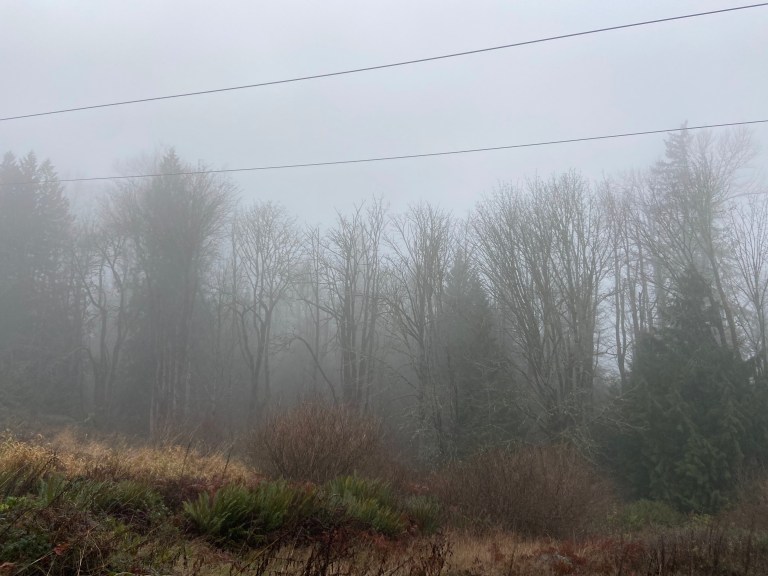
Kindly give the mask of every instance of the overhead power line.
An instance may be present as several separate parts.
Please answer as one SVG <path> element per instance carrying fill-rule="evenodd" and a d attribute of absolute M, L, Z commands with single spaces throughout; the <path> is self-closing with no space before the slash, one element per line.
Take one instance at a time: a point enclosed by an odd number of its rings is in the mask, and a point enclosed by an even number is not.
<path fill-rule="evenodd" d="M 679 128 L 668 128 L 554 140 L 486 147 L 412 154 L 351 159 L 317 162 L 283 164 L 238 168 L 183 171 L 179 172 L 90 177 L 59 179 L 52 181 L 33 181 L 10 183 L 0 183 L 0 186 L 38 184 L 53 182 L 67 183 L 122 180 L 166 176 L 183 176 L 209 174 L 218 174 L 278 170 L 356 164 L 447 156 L 554 145 L 614 139 L 674 132 L 684 130 L 696 130 L 743 126 L 768 123 L 768 119 L 759 119 L 746 121 L 690 126 Z"/>
<path fill-rule="evenodd" d="M 0 118 L 1 122 L 104 108 L 205 95 L 284 84 L 327 78 L 437 61 L 453 58 L 480 54 L 495 51 L 607 32 L 719 14 L 768 6 L 768 2 L 754 4 L 643 21 L 571 33 L 483 48 L 422 58 L 364 67 L 250 84 L 143 98 L 39 112 L 5 117 Z"/>

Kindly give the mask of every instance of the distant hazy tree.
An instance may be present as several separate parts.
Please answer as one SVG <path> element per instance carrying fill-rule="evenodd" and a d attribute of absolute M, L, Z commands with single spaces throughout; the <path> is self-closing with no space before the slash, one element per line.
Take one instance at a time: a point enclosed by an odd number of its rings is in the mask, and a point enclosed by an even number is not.
<path fill-rule="evenodd" d="M 755 198 L 731 211 L 729 224 L 732 252 L 735 264 L 736 276 L 734 286 L 741 304 L 739 317 L 746 341 L 746 352 L 754 361 L 757 373 L 764 377 L 768 377 L 768 290 L 768 201 L 765 197 Z"/>
<path fill-rule="evenodd" d="M 462 242 L 462 247 L 458 247 L 446 277 L 441 311 L 436 320 L 436 330 L 438 335 L 437 366 L 437 379 L 440 384 L 445 425 L 447 457 L 465 457 L 485 446 L 498 445 L 512 440 L 520 433 L 521 419 L 517 409 L 519 398 L 503 366 L 503 355 L 496 336 L 497 330 L 494 314 L 466 244 Z"/>
<path fill-rule="evenodd" d="M 387 302 L 387 309 L 400 352 L 405 355 L 415 376 L 412 388 L 415 394 L 418 430 L 422 453 L 427 438 L 433 437 L 439 454 L 445 454 L 448 450 L 443 408 L 437 364 L 440 355 L 437 319 L 441 314 L 446 277 L 449 269 L 454 247 L 454 224 L 449 214 L 428 204 L 417 204 L 400 216 L 393 218 L 387 244 L 389 254 Z"/>
<path fill-rule="evenodd" d="M 585 424 L 592 408 L 594 379 L 599 349 L 599 308 L 606 296 L 604 281 L 610 272 L 610 245 L 604 211 L 587 183 L 574 172 L 547 180 L 536 180 L 530 183 L 527 192 L 510 186 L 479 205 L 473 224 L 481 271 L 487 280 L 501 313 L 508 349 L 509 364 L 517 377 L 528 386 L 532 402 L 528 410 L 543 433 L 552 438 L 575 431 Z"/>
<path fill-rule="evenodd" d="M 130 293 L 127 283 L 132 260 L 125 231 L 116 226 L 106 203 L 97 220 L 87 222 L 80 227 L 74 256 L 75 270 L 86 301 L 84 320 L 88 336 L 84 344 L 93 381 L 92 409 L 97 423 L 101 425 L 111 421 L 109 417 L 113 391 L 117 378 L 123 350 L 135 313 L 129 306 Z"/>
<path fill-rule="evenodd" d="M 240 348 L 240 325 L 236 307 L 236 299 L 233 293 L 233 262 L 230 253 L 218 258 L 210 275 L 210 279 L 205 287 L 202 310 L 198 322 L 207 326 L 208 330 L 201 330 L 201 336 L 206 339 L 200 348 L 204 357 L 204 373 L 201 379 L 203 410 L 203 424 L 206 435 L 221 435 L 241 430 L 248 415 L 249 382 L 247 369 L 242 364 L 242 352 Z"/>
<path fill-rule="evenodd" d="M 339 401 L 336 385 L 327 374 L 324 368 L 331 347 L 330 334 L 332 318 L 325 310 L 326 296 L 324 284 L 324 260 L 323 235 L 318 227 L 309 227 L 304 234 L 302 245 L 302 252 L 299 276 L 300 280 L 295 287 L 297 300 L 303 304 L 300 310 L 302 328 L 291 335 L 290 342 L 298 341 L 307 349 L 311 358 L 309 370 L 311 374 L 312 389 L 313 393 L 320 393 L 321 387 L 328 389 L 335 403 Z"/>
<path fill-rule="evenodd" d="M 738 330 L 734 308 L 733 295 L 729 293 L 727 280 L 730 257 L 724 232 L 728 208 L 734 195 L 738 192 L 742 173 L 754 154 L 750 133 L 745 130 L 726 132 L 716 136 L 709 132 L 699 132 L 694 135 L 684 129 L 667 137 L 665 157 L 653 167 L 647 180 L 642 209 L 646 219 L 643 242 L 654 257 L 653 275 L 659 314 L 664 314 L 667 289 L 678 280 L 678 276 L 688 270 L 695 270 L 712 281 L 720 317 L 719 338 L 738 353 Z"/>
<path fill-rule="evenodd" d="M 270 374 L 270 348 L 272 344 L 272 332 L 276 307 L 283 301 L 297 280 L 297 268 L 301 247 L 299 231 L 293 219 L 289 217 L 283 208 L 271 203 L 257 203 L 236 216 L 234 224 L 232 273 L 234 305 L 239 333 L 239 346 L 247 365 L 250 378 L 249 418 L 253 419 L 267 404 L 271 395 Z"/>
<path fill-rule="evenodd" d="M 122 187 L 117 202 L 116 211 L 121 226 L 128 231 L 140 278 L 139 298 L 144 310 L 142 335 L 151 343 L 145 365 L 152 365 L 149 429 L 151 435 L 156 436 L 167 432 L 169 428 L 184 424 L 192 404 L 192 355 L 194 335 L 192 329 L 195 310 L 200 296 L 201 284 L 215 256 L 231 210 L 233 187 L 229 182 L 211 174 L 193 173 L 171 150 L 159 160 L 153 170 L 158 176 L 130 181 Z"/>
<path fill-rule="evenodd" d="M 9 152 L 0 163 L 0 373 L 11 386 L 10 396 L 27 401 L 27 406 L 59 412 L 73 412 L 79 409 L 79 357 L 81 330 L 81 309 L 72 273 L 72 219 L 67 201 L 52 165 L 47 161 L 39 163 L 33 152 L 18 160 Z"/>
<path fill-rule="evenodd" d="M 750 197 L 749 201 L 731 208 L 728 222 L 729 252 L 732 256 L 733 278 L 729 283 L 737 305 L 737 320 L 743 340 L 739 343 L 750 370 L 750 387 L 747 405 L 742 408 L 742 415 L 746 417 L 745 444 L 743 448 L 747 461 L 752 465 L 765 466 L 768 462 L 768 345 L 767 339 L 768 289 L 768 201 L 758 188 L 758 195 Z"/>
<path fill-rule="evenodd" d="M 367 409 L 370 389 L 377 371 L 376 360 L 377 332 L 381 310 L 381 255 L 380 251 L 385 222 L 385 208 L 380 201 L 374 200 L 357 206 L 350 216 L 339 214 L 334 228 L 328 231 L 321 241 L 321 255 L 320 280 L 325 297 L 323 302 L 317 304 L 323 312 L 331 318 L 335 327 L 334 340 L 338 349 L 341 386 L 341 401 L 355 409 Z"/>

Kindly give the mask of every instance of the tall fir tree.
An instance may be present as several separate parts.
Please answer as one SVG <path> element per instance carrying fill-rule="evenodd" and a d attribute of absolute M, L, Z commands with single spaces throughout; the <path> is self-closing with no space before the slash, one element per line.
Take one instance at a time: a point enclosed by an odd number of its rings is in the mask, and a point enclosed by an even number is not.
<path fill-rule="evenodd" d="M 438 321 L 441 344 L 439 359 L 441 378 L 445 390 L 446 430 L 452 453 L 446 456 L 463 457 L 484 446 L 510 441 L 516 437 L 520 420 L 517 416 L 514 397 L 509 380 L 502 370 L 502 354 L 495 337 L 494 317 L 482 284 L 466 253 L 459 249 L 447 278 L 442 314 Z"/>
<path fill-rule="evenodd" d="M 684 511 L 715 512 L 728 502 L 744 460 L 751 424 L 747 410 L 754 391 L 749 368 L 721 338 L 717 326 L 719 314 L 709 282 L 696 272 L 682 275 L 666 311 L 665 325 L 658 332 L 644 335 L 638 342 L 628 393 L 624 400 L 624 419 L 629 425 L 619 441 L 619 465 L 638 496 L 667 501 Z"/>
<path fill-rule="evenodd" d="M 0 383 L 4 384 L 6 397 L 14 400 L 21 406 L 57 413 L 74 412 L 78 409 L 79 362 L 81 343 L 81 313 L 77 291 L 71 272 L 72 222 L 69 205 L 52 165 L 47 161 L 40 163 L 33 153 L 19 159 L 8 153 L 0 164 Z"/>

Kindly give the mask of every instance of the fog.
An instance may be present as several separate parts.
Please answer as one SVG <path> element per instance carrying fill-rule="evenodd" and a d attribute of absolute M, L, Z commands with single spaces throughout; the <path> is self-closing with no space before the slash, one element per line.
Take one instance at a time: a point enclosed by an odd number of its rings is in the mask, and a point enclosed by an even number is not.
<path fill-rule="evenodd" d="M 765 27 L 768 9 L 756 8 L 452 59 L 296 83 L 0 122 L 0 141 L 7 153 L 0 167 L 0 427 L 63 421 L 91 430 L 156 440 L 187 434 L 213 442 L 234 442 L 297 402 L 319 402 L 380 419 L 403 458 L 431 467 L 511 444 L 570 444 L 615 474 L 641 498 L 679 492 L 682 510 L 715 510 L 726 502 L 711 496 L 735 490 L 734 478 L 768 462 L 768 269 L 768 202 L 765 176 L 767 124 L 696 131 L 683 126 L 766 120 Z M 126 4 L 7 3 L 0 7 L 2 60 L 1 117 L 289 78 L 418 58 L 722 7 L 714 2 L 601 3 L 425 3 L 229 5 L 216 10 L 203 4 L 138 2 Z M 215 170 L 437 152 L 652 130 L 663 134 L 431 158 L 222 174 Z M 688 458 L 702 469 L 654 474 Z M 685 473 L 702 479 L 690 495 Z M 132 177 L 68 183 L 61 179 Z"/>
<path fill-rule="evenodd" d="M 766 95 L 764 9 L 758 8 L 375 72 L 191 98 L 1 123 L 0 142 L 20 155 L 31 150 L 54 161 L 62 177 L 117 175 L 133 157 L 173 145 L 183 159 L 219 169 L 461 149 L 672 127 L 760 118 Z M 417 58 L 737 5 L 733 2 L 699 1 L 624 3 L 475 2 L 289 3 L 230 2 L 220 11 L 201 3 L 178 2 L 86 3 L 78 4 L 6 2 L 0 8 L 3 89 L 0 104 L 4 116 L 281 79 Z M 650 164 L 658 156 L 658 138 L 641 138 L 413 161 L 233 175 L 245 199 L 277 199 L 302 219 L 325 222 L 354 201 L 373 194 L 382 195 L 396 210 L 422 198 L 461 214 L 500 182 L 575 168 L 592 178 Z M 85 197 L 101 194 L 99 186 L 82 186 Z M 768 136 L 765 127 L 756 129 L 760 142 Z"/>

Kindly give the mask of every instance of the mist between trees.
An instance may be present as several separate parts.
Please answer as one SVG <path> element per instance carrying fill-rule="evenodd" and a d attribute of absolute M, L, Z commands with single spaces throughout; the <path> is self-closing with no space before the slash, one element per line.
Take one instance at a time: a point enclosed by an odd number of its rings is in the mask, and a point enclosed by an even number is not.
<path fill-rule="evenodd" d="M 370 198 L 340 211 L 323 229 L 303 227 L 277 203 L 237 204 L 235 186 L 222 175 L 204 174 L 125 180 L 104 188 L 97 210 L 74 217 L 50 162 L 7 154 L 0 168 L 0 385 L 3 418 L 57 414 L 104 429 L 158 438 L 189 430 L 213 441 L 233 437 L 262 423 L 270 411 L 312 396 L 380 417 L 411 457 L 430 464 L 517 442 L 571 442 L 618 472 L 639 496 L 668 499 L 684 509 L 711 510 L 723 505 L 739 474 L 768 457 L 768 406 L 766 300 L 768 293 L 768 204 L 764 184 L 749 177 L 754 145 L 748 131 L 680 132 L 668 135 L 661 161 L 631 175 L 590 182 L 575 171 L 498 187 L 464 217 L 422 202 L 393 214 L 382 199 Z M 150 173 L 174 174 L 190 168 L 171 150 L 145 169 Z"/>

